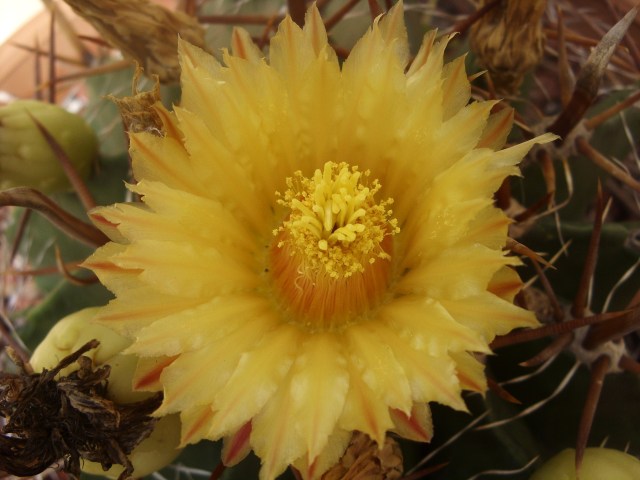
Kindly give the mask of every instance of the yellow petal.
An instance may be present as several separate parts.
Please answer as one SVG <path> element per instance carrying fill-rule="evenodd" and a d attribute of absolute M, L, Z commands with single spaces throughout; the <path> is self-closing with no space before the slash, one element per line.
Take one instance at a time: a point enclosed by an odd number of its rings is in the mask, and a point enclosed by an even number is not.
<path fill-rule="evenodd" d="M 433 427 L 430 407 L 425 403 L 418 403 L 413 406 L 410 416 L 398 410 L 392 410 L 390 413 L 395 426 L 394 431 L 404 438 L 419 442 L 430 442 L 433 435 Z"/>
<path fill-rule="evenodd" d="M 231 435 L 224 438 L 222 451 L 221 454 L 221 459 L 224 465 L 228 467 L 234 466 L 245 458 L 249 453 L 251 449 L 250 440 L 250 436 L 252 429 L 251 421 L 247 423 Z"/>
<path fill-rule="evenodd" d="M 211 343 L 223 338 L 245 325 L 248 318 L 257 319 L 270 315 L 271 306 L 266 300 L 254 295 L 238 293 L 239 294 L 216 297 L 207 302 L 190 309 L 186 309 L 167 315 L 148 326 L 140 329 L 136 335 L 136 341 L 126 352 L 144 356 L 153 356 L 166 355 L 170 356 L 205 348 Z M 175 327 L 180 324 L 180 328 Z"/>
<path fill-rule="evenodd" d="M 308 337 L 301 347 L 301 352 L 297 357 L 292 373 L 290 384 L 290 393 L 292 397 L 291 414 L 297 421 L 296 429 L 299 430 L 306 445 L 307 457 L 310 463 L 324 450 L 341 414 L 349 386 L 349 377 L 341 343 L 330 333 L 318 333 Z"/>
<path fill-rule="evenodd" d="M 377 442 L 380 449 L 384 444 L 386 431 L 391 429 L 394 425 L 389 413 L 389 406 L 382 398 L 383 392 L 372 390 L 363 380 L 360 367 L 349 361 L 350 382 L 349 391 L 346 398 L 343 412 L 338 424 L 341 429 L 348 431 L 361 431 Z"/>
<path fill-rule="evenodd" d="M 217 413 L 211 424 L 208 436 L 212 438 L 219 438 L 239 428 L 257 414 L 272 397 L 284 380 L 294 362 L 301 338 L 301 334 L 297 328 L 287 325 L 283 325 L 264 337 L 254 350 L 244 353 L 239 360 L 237 367 L 224 387 L 217 394 L 214 400 L 214 405 Z"/>
<path fill-rule="evenodd" d="M 537 325 L 537 320 L 532 312 L 516 306 L 488 292 L 481 292 L 476 296 L 467 298 L 463 301 L 457 301 L 442 298 L 440 302 L 456 321 L 480 333 L 487 343 L 491 342 L 496 335 L 503 335 L 517 327 L 532 327 Z"/>
<path fill-rule="evenodd" d="M 249 320 L 241 327 L 225 337 L 198 350 L 181 354 L 176 360 L 163 370 L 160 379 L 164 386 L 164 399 L 163 403 L 156 413 L 162 415 L 173 412 L 181 411 L 197 406 L 212 404 L 217 393 L 228 381 L 238 364 L 242 352 L 252 349 L 262 336 L 275 327 L 278 323 L 275 319 L 267 317 Z"/>
<path fill-rule="evenodd" d="M 488 347 L 478 334 L 469 328 L 459 323 L 437 302 L 430 298 L 416 296 L 399 298 L 381 308 L 380 319 L 414 349 L 438 357 L 450 351 L 470 350 L 475 351 L 488 351 Z"/>

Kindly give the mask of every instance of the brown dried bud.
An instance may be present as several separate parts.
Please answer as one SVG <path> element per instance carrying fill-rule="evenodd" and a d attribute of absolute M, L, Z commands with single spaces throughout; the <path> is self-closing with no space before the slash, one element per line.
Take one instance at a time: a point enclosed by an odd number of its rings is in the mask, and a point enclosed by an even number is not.
<path fill-rule="evenodd" d="M 355 432 L 348 447 L 339 462 L 322 476 L 322 480 L 392 480 L 399 479 L 403 472 L 403 459 L 401 450 L 397 442 L 390 437 L 386 437 L 383 447 L 379 449 L 377 443 L 361 432 Z"/>
<path fill-rule="evenodd" d="M 472 27 L 470 37 L 471 48 L 479 58 L 480 63 L 489 70 L 497 90 L 506 93 L 513 93 L 517 91 L 526 73 L 538 64 L 544 52 L 544 36 L 542 30 L 541 18 L 546 7 L 546 0 L 501 0 L 494 7 L 489 9 Z M 495 0 L 481 0 L 479 7 L 492 3 Z"/>
<path fill-rule="evenodd" d="M 137 86 L 141 72 L 141 68 L 137 68 L 133 80 L 131 97 L 118 98 L 111 95 L 107 96 L 118 106 L 122 118 L 125 130 L 130 133 L 147 132 L 160 136 L 162 135 L 163 123 L 154 106 L 160 101 L 160 88 L 157 75 L 155 77 L 155 84 L 153 89 L 149 91 L 139 91 Z"/>
<path fill-rule="evenodd" d="M 149 415 L 160 405 L 162 399 L 160 394 L 142 401 L 125 405 L 117 404 L 107 398 L 107 379 L 110 373 L 110 366 L 104 366 L 94 369 L 91 359 L 82 354 L 98 346 L 99 342 L 92 340 L 70 355 L 62 359 L 55 368 L 38 373 L 28 373 L 22 365 L 22 373 L 14 374 L 0 372 L 0 416 L 5 418 L 6 422 L 0 429 L 0 470 L 19 476 L 32 476 L 59 462 L 69 474 L 80 476 L 80 458 L 100 463 L 105 470 L 116 464 L 125 466 L 120 479 L 129 478 L 133 472 L 133 466 L 127 457 L 136 445 L 150 434 L 157 420 Z M 80 368 L 67 375 L 57 377 L 65 368 L 77 362 Z"/>
<path fill-rule="evenodd" d="M 162 83 L 171 83 L 179 80 L 180 68 L 178 61 L 177 48 L 178 35 L 183 39 L 201 48 L 205 49 L 204 30 L 197 20 L 181 12 L 172 12 L 158 5 L 152 4 L 147 0 L 140 0 L 133 2 L 129 0 L 65 0 L 76 12 L 90 23 L 107 41 L 120 50 L 125 57 L 134 60 L 143 67 L 147 75 L 157 75 Z"/>

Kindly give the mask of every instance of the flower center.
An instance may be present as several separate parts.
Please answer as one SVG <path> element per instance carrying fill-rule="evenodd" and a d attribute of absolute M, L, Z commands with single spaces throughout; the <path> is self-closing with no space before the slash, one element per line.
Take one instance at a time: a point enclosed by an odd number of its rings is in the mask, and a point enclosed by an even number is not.
<path fill-rule="evenodd" d="M 388 207 L 393 203 L 392 199 L 376 202 L 374 196 L 381 189 L 378 180 L 368 182 L 369 171 L 363 172 L 344 163 L 326 162 L 322 170 L 316 170 L 312 178 L 307 178 L 299 171 L 286 180 L 287 189 L 284 195 L 277 192 L 279 204 L 289 209 L 290 213 L 280 227 L 274 230 L 275 239 L 271 246 L 270 259 L 274 282 L 287 310 L 292 313 L 295 319 L 313 329 L 331 329 L 352 322 L 378 303 L 387 289 L 391 271 L 392 236 L 400 231 L 396 219 L 391 218 L 392 211 Z"/>

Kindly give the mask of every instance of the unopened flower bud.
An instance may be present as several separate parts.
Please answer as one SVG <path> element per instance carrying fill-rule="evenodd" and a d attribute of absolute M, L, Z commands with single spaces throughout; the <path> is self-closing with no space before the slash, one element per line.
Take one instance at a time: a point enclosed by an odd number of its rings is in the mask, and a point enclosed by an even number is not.
<path fill-rule="evenodd" d="M 604 479 L 627 480 L 636 480 L 640 478 L 640 460 L 632 455 L 613 449 L 605 448 L 586 448 L 579 474 L 580 480 L 600 480 Z M 565 449 L 547 462 L 533 474 L 530 480 L 574 480 L 578 478 L 575 467 L 575 449 Z"/>
<path fill-rule="evenodd" d="M 70 184 L 56 155 L 34 121 L 38 121 L 61 147 L 82 178 L 89 174 L 92 162 L 97 153 L 97 140 L 92 128 L 79 116 L 68 112 L 59 106 L 33 100 L 19 100 L 0 108 L 0 190 L 21 186 L 33 187 L 43 192 L 48 193 L 69 188 Z"/>
<path fill-rule="evenodd" d="M 137 361 L 135 356 L 121 353 L 131 342 L 108 328 L 91 322 L 97 308 L 87 308 L 65 317 L 55 325 L 34 352 L 30 362 L 36 372 L 53 368 L 62 359 L 92 339 L 97 339 L 101 344 L 84 355 L 91 358 L 96 367 L 107 364 L 112 367 L 107 388 L 107 395 L 111 400 L 122 404 L 136 402 L 149 397 L 154 394 L 147 392 L 132 391 L 132 381 Z M 134 468 L 134 477 L 142 477 L 162 468 L 171 462 L 179 454 L 180 425 L 179 416 L 175 414 L 162 417 L 156 424 L 152 433 L 136 447 L 129 456 Z M 83 472 L 115 478 L 123 471 L 123 466 L 115 465 L 105 473 L 99 463 L 85 461 L 82 466 Z M 77 367 L 75 363 L 59 373 L 64 376 Z"/>

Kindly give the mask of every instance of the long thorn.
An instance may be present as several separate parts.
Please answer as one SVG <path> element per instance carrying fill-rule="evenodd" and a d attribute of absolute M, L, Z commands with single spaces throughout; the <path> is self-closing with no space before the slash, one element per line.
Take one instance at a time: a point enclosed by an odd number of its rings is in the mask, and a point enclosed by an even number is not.
<path fill-rule="evenodd" d="M 573 317 L 578 318 L 582 318 L 587 307 L 587 300 L 597 261 L 605 204 L 600 183 L 598 183 L 594 223 L 586 257 L 584 261 L 584 265 L 577 293 L 572 305 L 571 312 Z"/>
<path fill-rule="evenodd" d="M 626 355 L 622 355 L 619 361 L 618 366 L 622 369 L 628 372 L 640 375 L 640 363 L 630 357 Z"/>
<path fill-rule="evenodd" d="M 34 64 L 34 71 L 35 85 L 38 85 L 42 83 L 42 74 L 41 61 L 38 41 L 36 37 L 36 45 L 34 59 L 35 63 Z M 43 101 L 43 95 L 41 89 L 35 89 L 34 94 L 35 99 L 39 101 Z"/>
<path fill-rule="evenodd" d="M 331 30 L 334 26 L 340 22 L 345 15 L 355 7 L 360 0 L 350 0 L 333 14 L 330 18 L 325 21 L 325 27 L 327 31 Z"/>
<path fill-rule="evenodd" d="M 561 104 L 566 107 L 570 100 L 572 91 L 574 87 L 575 79 L 568 60 L 567 55 L 566 42 L 564 28 L 564 21 L 561 9 L 559 5 L 556 5 L 556 9 L 558 20 L 557 28 L 558 42 L 558 61 Z"/>
<path fill-rule="evenodd" d="M 450 30 L 451 33 L 456 32 L 463 34 L 476 22 L 483 16 L 488 12 L 499 4 L 501 0 L 494 0 L 484 5 L 479 9 L 461 21 L 453 25 L 453 26 Z"/>
<path fill-rule="evenodd" d="M 543 270 L 535 259 L 532 259 L 532 263 L 539 279 L 548 298 L 551 304 L 553 311 L 554 320 L 557 322 L 561 322 L 564 318 L 565 314 L 563 309 L 547 277 Z"/>
<path fill-rule="evenodd" d="M 584 155 L 614 178 L 625 184 L 640 193 L 640 182 L 636 180 L 618 166 L 612 162 L 590 145 L 588 141 L 583 137 L 580 136 L 576 138 L 575 142 L 578 152 Z"/>
<path fill-rule="evenodd" d="M 55 249 L 55 254 L 56 266 L 58 270 L 64 277 L 68 281 L 72 284 L 78 286 L 86 286 L 94 284 L 98 282 L 98 278 L 94 275 L 84 278 L 73 275 L 68 269 L 64 261 L 63 261 L 59 247 L 56 244 Z"/>
<path fill-rule="evenodd" d="M 628 14 L 611 28 L 603 37 L 598 44 L 592 51 L 579 73 L 573 93 L 569 102 L 548 130 L 565 139 L 583 117 L 585 113 L 597 96 L 600 83 L 610 59 L 637 14 L 637 7 L 632 9 Z"/>
<path fill-rule="evenodd" d="M 273 16 L 263 15 L 205 15 L 197 17 L 200 23 L 201 23 L 232 25 L 244 24 L 251 25 L 263 25 L 272 21 Z M 277 19 L 282 20 L 284 16 L 278 16 Z"/>
<path fill-rule="evenodd" d="M 56 9 L 55 4 L 52 4 L 50 11 L 50 20 L 49 41 L 48 72 L 49 87 L 48 90 L 48 99 L 49 103 L 54 104 L 56 103 L 56 84 L 55 61 L 55 46 L 56 42 L 55 31 L 55 23 Z"/>
<path fill-rule="evenodd" d="M 583 409 L 579 425 L 576 447 L 575 460 L 576 473 L 579 473 L 584 455 L 585 450 L 602 389 L 604 379 L 610 366 L 610 357 L 605 354 L 596 360 L 592 367 L 589 388 L 586 401 Z"/>
<path fill-rule="evenodd" d="M 640 91 L 638 91 L 628 97 L 623 101 L 584 121 L 584 125 L 588 130 L 592 130 L 599 126 L 606 121 L 640 100 Z"/>
<path fill-rule="evenodd" d="M 209 478 L 209 480 L 219 480 L 226 469 L 225 465 L 224 465 L 221 461 L 212 472 Z"/>
<path fill-rule="evenodd" d="M 287 0 L 287 5 L 289 14 L 291 18 L 298 26 L 303 27 L 305 18 L 306 9 L 305 0 Z"/>
<path fill-rule="evenodd" d="M 378 4 L 377 0 L 368 0 L 369 10 L 370 10 L 371 18 L 373 21 L 377 17 L 383 13 L 383 11 L 379 4 Z"/>
<path fill-rule="evenodd" d="M 629 333 L 636 331 L 640 329 L 640 306 L 629 312 L 619 318 L 611 320 L 601 325 L 591 327 L 583 342 L 584 348 L 591 350 L 609 341 L 617 340 Z"/>
<path fill-rule="evenodd" d="M 586 317 L 581 317 L 559 323 L 553 323 L 544 325 L 540 327 L 531 329 L 519 330 L 509 334 L 495 338 L 491 344 L 492 349 L 500 348 L 543 338 L 553 335 L 559 335 L 572 332 L 577 329 L 589 325 L 610 321 L 625 316 L 632 312 L 626 311 L 621 312 L 613 312 L 601 314 L 596 314 Z"/>
<path fill-rule="evenodd" d="M 572 333 L 565 333 L 556 338 L 546 347 L 528 360 L 519 363 L 520 366 L 525 367 L 534 367 L 545 363 L 559 354 L 572 343 L 574 337 Z"/>
<path fill-rule="evenodd" d="M 32 214 L 32 210 L 26 209 L 21 215 L 17 230 L 12 248 L 9 259 L 9 265 L 13 264 L 13 262 L 19 250 L 20 245 L 25 233 L 26 227 Z"/>
<path fill-rule="evenodd" d="M 0 334 L 6 343 L 14 350 L 25 365 L 28 365 L 30 357 L 30 353 L 18 335 L 9 319 L 0 312 Z"/>
<path fill-rule="evenodd" d="M 109 240 L 102 232 L 95 227 L 76 218 L 62 209 L 42 193 L 34 189 L 26 187 L 18 187 L 0 191 L 0 206 L 18 206 L 33 209 L 44 216 L 55 225 L 63 231 L 73 237 L 91 246 L 95 247 L 103 245 Z"/>
<path fill-rule="evenodd" d="M 64 150 L 42 123 L 34 117 L 27 111 L 32 120 L 51 149 L 54 153 L 70 183 L 78 195 L 86 211 L 93 209 L 96 205 L 94 200 L 91 194 L 76 168 L 72 163 Z"/>

